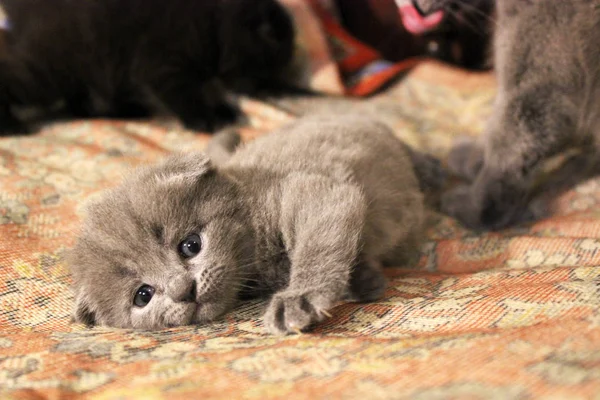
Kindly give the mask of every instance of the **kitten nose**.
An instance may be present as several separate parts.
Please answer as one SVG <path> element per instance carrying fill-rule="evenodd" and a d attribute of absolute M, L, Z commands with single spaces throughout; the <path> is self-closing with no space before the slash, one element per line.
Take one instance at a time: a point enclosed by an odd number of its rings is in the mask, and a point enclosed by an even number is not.
<path fill-rule="evenodd" d="M 193 279 L 188 279 L 178 282 L 175 288 L 171 291 L 170 296 L 174 302 L 194 302 L 196 299 L 196 281 Z"/>

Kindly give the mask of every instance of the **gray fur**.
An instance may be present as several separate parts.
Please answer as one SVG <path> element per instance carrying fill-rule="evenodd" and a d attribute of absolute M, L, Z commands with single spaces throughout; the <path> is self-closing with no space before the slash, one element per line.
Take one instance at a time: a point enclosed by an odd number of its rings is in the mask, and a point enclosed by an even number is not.
<path fill-rule="evenodd" d="M 443 196 L 442 209 L 471 228 L 497 229 L 523 220 L 528 213 L 528 205 L 532 192 L 536 167 L 544 160 L 569 147 L 579 146 L 596 151 L 599 143 L 600 65 L 600 0 L 497 0 L 497 18 L 494 51 L 499 86 L 493 114 L 481 141 L 456 145 L 450 155 L 450 168 L 473 183 L 460 186 Z M 433 2 L 428 0 L 415 0 L 416 4 L 423 3 L 424 10 Z"/>
<path fill-rule="evenodd" d="M 416 247 L 423 221 L 423 198 L 406 146 L 383 125 L 357 117 L 305 119 L 278 132 L 263 136 L 237 149 L 238 137 L 232 132 L 217 135 L 207 154 L 218 154 L 219 163 L 213 164 L 205 153 L 189 153 L 172 156 L 159 165 L 142 168 L 91 206 L 80 236 L 70 256 L 76 299 L 75 320 L 93 324 L 150 329 L 211 321 L 230 310 L 242 295 L 271 295 L 264 317 L 265 327 L 274 334 L 302 330 L 323 319 L 337 303 L 345 300 L 370 301 L 379 298 L 385 289 L 385 279 L 381 271 L 382 264 L 399 264 Z M 177 246 L 190 232 L 202 236 L 204 246 L 199 255 L 185 261 L 178 255 Z M 143 283 L 155 287 L 156 293 L 145 308 L 133 306 L 134 294 Z"/>

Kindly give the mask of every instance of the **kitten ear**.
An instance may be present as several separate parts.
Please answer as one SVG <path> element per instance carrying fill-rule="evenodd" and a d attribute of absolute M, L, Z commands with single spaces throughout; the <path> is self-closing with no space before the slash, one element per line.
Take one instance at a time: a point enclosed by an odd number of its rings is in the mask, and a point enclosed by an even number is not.
<path fill-rule="evenodd" d="M 88 326 L 93 326 L 97 324 L 96 315 L 91 309 L 85 295 L 81 293 L 76 295 L 75 302 L 75 307 L 72 318 L 72 321 L 82 323 Z"/>
<path fill-rule="evenodd" d="M 208 176 L 212 174 L 216 171 L 215 167 L 208 156 L 204 153 L 198 152 L 188 152 L 186 153 L 178 153 L 170 156 L 160 165 L 154 171 L 154 176 L 157 183 L 163 184 L 184 183 L 184 184 L 197 182 L 200 178 Z"/>
<path fill-rule="evenodd" d="M 239 133 L 234 131 L 224 131 L 214 135 L 205 149 L 205 152 L 216 166 L 225 164 L 241 144 L 241 137 Z"/>

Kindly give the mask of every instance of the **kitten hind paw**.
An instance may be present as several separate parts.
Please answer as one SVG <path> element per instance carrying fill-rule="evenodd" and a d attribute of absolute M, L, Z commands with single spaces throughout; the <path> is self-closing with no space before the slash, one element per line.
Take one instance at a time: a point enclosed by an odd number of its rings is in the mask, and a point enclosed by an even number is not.
<path fill-rule="evenodd" d="M 477 200 L 476 192 L 472 186 L 466 185 L 460 185 L 445 193 L 442 198 L 442 212 L 460 221 L 466 228 L 479 231 L 486 230 L 499 230 L 515 224 L 530 221 L 542 211 L 529 208 L 526 202 L 526 193 L 516 186 L 511 187 L 497 184 L 495 188 L 502 188 L 502 191 L 492 192 L 486 191 L 482 199 Z M 510 196 L 502 195 L 506 193 Z"/>
<path fill-rule="evenodd" d="M 350 281 L 350 300 L 360 302 L 370 302 L 378 300 L 383 296 L 387 286 L 387 280 L 382 272 L 380 267 L 372 266 L 365 263 L 359 263 L 354 269 L 351 274 Z"/>
<path fill-rule="evenodd" d="M 471 186 L 467 185 L 460 185 L 443 194 L 441 202 L 441 208 L 442 212 L 457 219 L 466 227 L 472 229 L 478 229 L 480 213 L 473 204 Z"/>

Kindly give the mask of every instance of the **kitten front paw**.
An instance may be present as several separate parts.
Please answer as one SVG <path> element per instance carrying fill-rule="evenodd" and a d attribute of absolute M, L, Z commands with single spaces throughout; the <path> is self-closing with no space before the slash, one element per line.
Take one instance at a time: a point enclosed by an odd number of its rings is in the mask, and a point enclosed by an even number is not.
<path fill-rule="evenodd" d="M 483 162 L 483 150 L 479 144 L 474 139 L 468 138 L 460 138 L 455 144 L 451 150 L 448 157 L 448 167 L 452 173 L 468 181 L 473 181 L 481 169 Z"/>
<path fill-rule="evenodd" d="M 273 296 L 268 306 L 263 319 L 266 329 L 274 334 L 283 335 L 290 333 L 299 333 L 306 330 L 315 323 L 322 321 L 325 317 L 329 316 L 328 310 L 335 305 L 330 296 L 323 294 L 324 290 L 288 290 L 277 293 Z"/>

